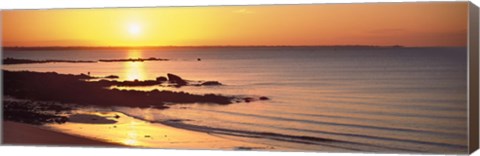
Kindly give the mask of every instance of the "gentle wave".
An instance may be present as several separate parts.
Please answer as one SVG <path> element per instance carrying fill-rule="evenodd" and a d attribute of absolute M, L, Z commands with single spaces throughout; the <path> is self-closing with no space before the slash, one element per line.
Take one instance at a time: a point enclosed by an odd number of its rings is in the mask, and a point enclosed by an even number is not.
<path fill-rule="evenodd" d="M 153 123 L 163 124 L 169 126 L 177 128 L 213 134 L 229 135 L 232 136 L 253 138 L 260 139 L 269 139 L 273 140 L 304 144 L 311 144 L 357 151 L 365 151 L 365 149 L 359 148 L 355 148 L 355 146 L 366 146 L 383 149 L 385 151 L 412 152 L 418 153 L 421 152 L 426 152 L 425 150 L 405 148 L 376 144 L 372 143 L 358 142 L 341 139 L 333 139 L 329 137 L 321 137 L 293 135 L 269 132 L 251 131 L 232 129 L 211 127 L 185 123 L 180 119 L 150 120 L 144 118 L 138 114 L 131 114 L 127 112 L 115 110 L 129 116 L 141 120 Z M 237 124 L 242 124 L 256 127 L 260 126 L 261 127 L 275 128 L 288 130 L 308 132 L 312 133 L 334 135 L 339 136 L 361 138 L 385 141 L 390 141 L 408 143 L 431 146 L 435 146 L 439 148 L 452 148 L 460 150 L 467 148 L 467 146 L 454 144 L 422 141 L 409 139 L 401 139 L 389 137 L 381 137 L 369 135 L 354 134 L 334 132 L 330 132 L 318 130 L 291 128 L 251 123 L 239 122 L 234 122 Z M 233 122 L 231 121 L 222 121 L 225 122 Z"/>
<path fill-rule="evenodd" d="M 351 124 L 336 123 L 330 122 L 326 122 L 309 120 L 305 120 L 288 118 L 272 116 L 259 115 L 253 114 L 249 114 L 233 112 L 229 112 L 213 110 L 201 110 L 204 111 L 213 112 L 224 113 L 233 114 L 241 116 L 248 116 L 252 117 L 268 119 L 286 121 L 291 121 L 296 122 L 307 123 L 325 125 L 343 126 L 350 127 L 358 127 L 362 128 L 373 129 L 391 131 L 401 131 L 406 132 L 423 133 L 427 135 L 446 135 L 456 137 L 462 137 L 465 135 L 461 134 L 455 134 L 443 132 L 434 131 L 430 130 L 426 130 L 407 128 L 392 128 L 376 126 L 369 125 Z M 196 109 L 199 110 L 201 109 Z"/>

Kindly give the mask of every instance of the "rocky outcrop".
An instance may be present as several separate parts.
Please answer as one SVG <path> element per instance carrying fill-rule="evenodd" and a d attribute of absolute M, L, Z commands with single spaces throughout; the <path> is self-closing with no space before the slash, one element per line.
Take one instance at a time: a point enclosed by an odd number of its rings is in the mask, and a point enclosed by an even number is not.
<path fill-rule="evenodd" d="M 160 76 L 156 78 L 156 81 L 160 83 L 166 82 L 168 79 L 167 78 L 163 76 Z"/>
<path fill-rule="evenodd" d="M 169 73 L 167 74 L 168 80 L 168 81 L 178 87 L 184 86 L 188 84 L 187 81 L 186 81 L 179 76 Z"/>

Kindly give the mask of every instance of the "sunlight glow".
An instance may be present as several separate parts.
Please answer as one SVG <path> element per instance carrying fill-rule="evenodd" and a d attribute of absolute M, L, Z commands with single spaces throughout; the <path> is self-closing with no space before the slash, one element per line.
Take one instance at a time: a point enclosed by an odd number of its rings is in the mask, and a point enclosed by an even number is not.
<path fill-rule="evenodd" d="M 139 138 L 138 131 L 138 130 L 136 126 L 140 124 L 140 123 L 133 121 L 132 121 L 127 125 L 129 125 L 128 128 L 129 129 L 127 133 L 127 137 L 123 142 L 124 144 L 129 145 L 139 145 L 138 136 Z"/>
<path fill-rule="evenodd" d="M 131 146 L 136 145 L 137 145 L 137 140 L 133 139 L 126 139 L 123 143 L 127 145 L 133 145 Z"/>
<path fill-rule="evenodd" d="M 130 23 L 128 26 L 128 31 L 130 35 L 137 36 L 141 33 L 142 29 L 140 25 L 137 23 Z"/>
<path fill-rule="evenodd" d="M 137 132 L 133 130 L 134 131 L 130 131 L 127 133 L 127 137 L 123 142 L 124 144 L 129 145 L 138 145 L 138 139 L 137 141 L 138 136 Z"/>
<path fill-rule="evenodd" d="M 284 45 L 288 46 L 309 45 L 371 45 L 388 46 L 393 45 L 416 46 L 466 46 L 467 40 L 467 15 L 469 3 L 445 3 L 413 3 L 397 4 L 393 3 L 371 4 L 313 5 L 251 6 L 188 7 L 148 8 L 70 9 L 32 10 L 2 10 L 1 14 L 2 20 L 2 46 L 11 46 L 128 46 L 132 47 L 147 46 L 240 46 L 262 45 L 271 46 Z"/>
<path fill-rule="evenodd" d="M 125 62 L 124 65 L 125 69 L 124 70 L 124 74 L 123 74 L 127 81 L 128 80 L 132 81 L 135 80 L 144 80 L 145 78 L 144 62 Z M 132 50 L 128 52 L 128 58 L 136 59 L 137 58 L 141 58 L 142 56 L 141 51 L 137 50 Z"/>

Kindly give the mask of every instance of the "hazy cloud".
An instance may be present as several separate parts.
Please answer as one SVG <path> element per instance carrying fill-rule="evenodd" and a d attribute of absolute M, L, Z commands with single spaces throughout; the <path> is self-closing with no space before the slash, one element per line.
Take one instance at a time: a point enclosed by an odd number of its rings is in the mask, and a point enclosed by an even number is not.
<path fill-rule="evenodd" d="M 387 28 L 385 29 L 377 29 L 371 30 L 368 32 L 374 34 L 389 33 L 394 33 L 403 32 L 407 31 L 405 29 L 397 28 Z"/>
<path fill-rule="evenodd" d="M 234 10 L 233 13 L 246 14 L 253 14 L 254 12 L 250 10 L 246 9 L 237 9 L 239 10 Z"/>

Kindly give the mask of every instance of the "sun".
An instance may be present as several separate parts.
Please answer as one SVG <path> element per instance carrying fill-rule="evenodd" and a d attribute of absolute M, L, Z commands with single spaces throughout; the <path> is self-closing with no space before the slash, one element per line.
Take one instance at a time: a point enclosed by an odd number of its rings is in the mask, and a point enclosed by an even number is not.
<path fill-rule="evenodd" d="M 135 36 L 137 36 L 141 34 L 142 30 L 142 28 L 140 24 L 136 23 L 131 23 L 127 26 L 128 32 L 129 34 Z"/>

